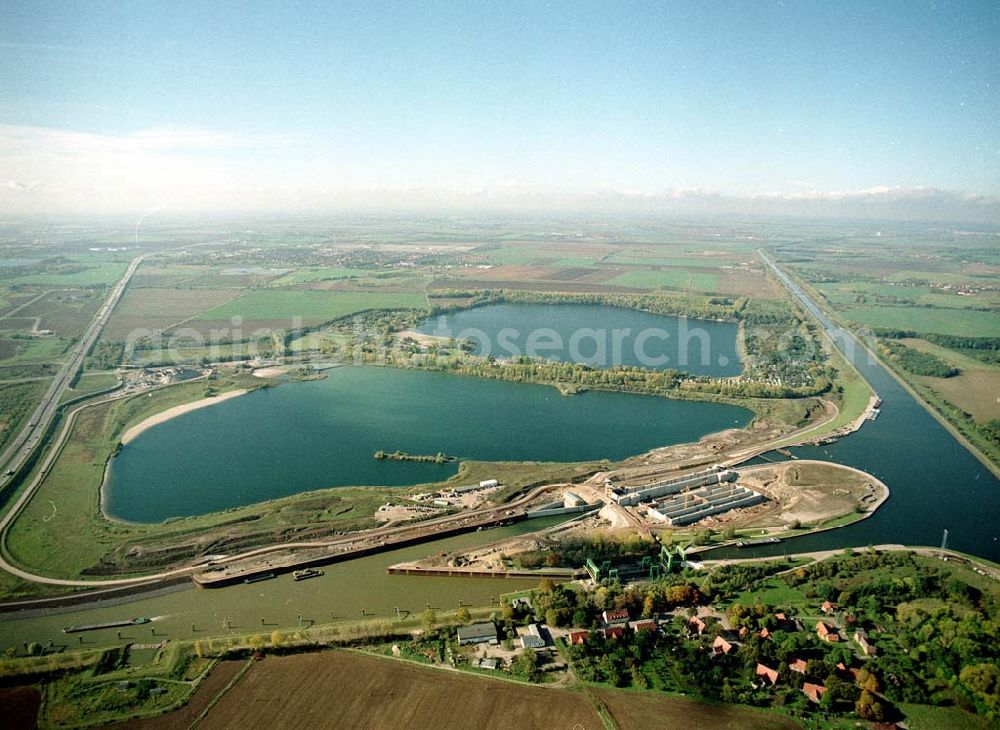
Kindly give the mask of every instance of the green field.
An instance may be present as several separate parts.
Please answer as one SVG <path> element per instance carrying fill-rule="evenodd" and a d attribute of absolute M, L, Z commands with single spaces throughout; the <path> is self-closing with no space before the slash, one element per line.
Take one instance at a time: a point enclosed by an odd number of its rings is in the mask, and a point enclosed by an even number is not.
<path fill-rule="evenodd" d="M 1000 296 L 986 294 L 974 296 L 962 296 L 944 293 L 928 286 L 906 286 L 869 282 L 851 282 L 849 283 L 819 284 L 814 287 L 821 292 L 827 300 L 836 305 L 878 304 L 880 299 L 885 306 L 891 306 L 894 302 L 910 303 L 920 306 L 928 306 L 947 309 L 975 309 L 1000 304 Z"/>
<path fill-rule="evenodd" d="M 60 402 L 64 402 L 85 395 L 105 390 L 112 387 L 118 381 L 114 372 L 94 372 L 84 373 L 77 378 L 72 387 L 67 389 L 62 396 Z"/>
<path fill-rule="evenodd" d="M 24 382 L 0 383 L 0 452 L 8 442 L 23 426 L 29 415 L 38 403 L 49 384 L 49 378 Z"/>
<path fill-rule="evenodd" d="M 77 264 L 55 267 L 53 271 L 30 274 L 12 278 L 9 283 L 51 286 L 85 286 L 108 285 L 112 284 L 122 277 L 128 264 L 124 262 L 114 262 L 86 263 L 82 262 Z"/>
<path fill-rule="evenodd" d="M 886 306 L 862 306 L 848 306 L 841 314 L 855 323 L 876 327 L 892 328 L 963 336 L 988 337 L 1000 337 L 1000 316 L 994 311 Z"/>
<path fill-rule="evenodd" d="M 298 317 L 308 323 L 331 321 L 358 312 L 373 309 L 427 309 L 426 297 L 420 292 L 359 292 L 337 291 L 333 292 L 267 289 L 249 291 L 232 301 L 201 313 L 197 318 L 203 320 L 228 320 L 237 316 L 242 317 L 245 322 L 254 321 L 288 320 Z"/>
<path fill-rule="evenodd" d="M 737 260 L 751 258 L 747 256 L 740 257 L 718 256 L 705 257 L 699 256 L 682 257 L 656 254 L 645 255 L 640 252 L 624 252 L 614 254 L 604 259 L 604 263 L 643 266 L 663 266 L 683 269 L 688 268 L 696 268 L 700 269 L 715 268 L 724 264 L 732 264 Z"/>
<path fill-rule="evenodd" d="M 803 592 L 795 588 L 789 586 L 779 578 L 770 578 L 751 590 L 747 590 L 736 597 L 735 602 L 747 605 L 752 605 L 759 603 L 787 608 L 796 608 L 807 604 L 808 600 Z"/>
<path fill-rule="evenodd" d="M 641 271 L 637 270 L 619 275 L 607 282 L 613 285 L 645 289 L 671 289 L 678 290 L 715 291 L 718 286 L 718 277 L 712 274 L 691 272 L 681 270 Z"/>
<path fill-rule="evenodd" d="M 42 362 L 59 358 L 70 344 L 69 340 L 62 339 L 57 337 L 36 337 L 38 338 L 12 339 L 2 339 L 0 351 L 7 354 L 0 359 L 0 364 L 6 366 Z"/>
<path fill-rule="evenodd" d="M 361 269 L 353 269 L 338 267 L 310 267 L 296 270 L 271 281 L 269 286 L 275 287 L 319 281 L 343 279 L 355 277 L 362 277 L 370 275 L 375 272 L 371 270 Z"/>
<path fill-rule="evenodd" d="M 900 708 L 905 714 L 908 726 L 912 730 L 988 730 L 996 727 L 987 718 L 969 713 L 954 707 L 940 707 L 925 705 L 901 703 Z"/>

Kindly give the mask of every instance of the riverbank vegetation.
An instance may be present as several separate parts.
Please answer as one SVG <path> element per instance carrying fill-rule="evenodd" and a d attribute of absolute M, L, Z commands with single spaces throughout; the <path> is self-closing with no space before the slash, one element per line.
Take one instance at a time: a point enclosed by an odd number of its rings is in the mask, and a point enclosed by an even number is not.
<path fill-rule="evenodd" d="M 948 378 L 957 376 L 960 372 L 958 368 L 951 366 L 943 359 L 931 353 L 919 351 L 902 343 L 887 340 L 880 343 L 883 356 L 892 360 L 909 373 L 915 375 Z"/>
<path fill-rule="evenodd" d="M 432 315 L 471 307 L 495 304 L 586 304 L 634 309 L 662 315 L 684 316 L 694 319 L 706 319 L 736 322 L 746 303 L 747 298 L 687 295 L 676 293 L 662 294 L 583 293 L 540 291 L 524 289 L 490 289 L 476 290 L 435 289 L 428 293 Z M 448 299 L 450 303 L 435 303 Z"/>

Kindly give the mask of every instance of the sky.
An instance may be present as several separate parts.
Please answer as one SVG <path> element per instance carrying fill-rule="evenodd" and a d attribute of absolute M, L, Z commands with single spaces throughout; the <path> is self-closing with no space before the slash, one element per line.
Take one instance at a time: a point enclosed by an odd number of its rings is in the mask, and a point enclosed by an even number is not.
<path fill-rule="evenodd" d="M 595 207 L 863 213 L 1000 221 L 1000 3 L 929 1 L 584 2 L 61 2 L 0 0 L 0 212 L 137 212 L 154 208 L 233 210 L 366 207 Z"/>

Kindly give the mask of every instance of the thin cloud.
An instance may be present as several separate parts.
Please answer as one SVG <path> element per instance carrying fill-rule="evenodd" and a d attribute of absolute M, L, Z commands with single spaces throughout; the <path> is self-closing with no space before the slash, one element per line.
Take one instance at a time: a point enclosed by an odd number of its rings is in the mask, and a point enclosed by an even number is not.
<path fill-rule="evenodd" d="M 12 213 L 138 212 L 164 205 L 176 211 L 342 210 L 346 209 L 429 210 L 444 208 L 527 210 L 568 210 L 661 213 L 769 214 L 832 217 L 923 219 L 1000 223 L 1000 197 L 917 186 L 905 187 L 877 186 L 854 190 L 800 189 L 743 194 L 708 189 L 676 188 L 661 190 L 595 188 L 571 189 L 532 184 L 509 178 L 471 182 L 466 185 L 423 185 L 386 179 L 375 183 L 352 178 L 365 166 L 363 156 L 351 161 L 315 154 L 322 142 L 288 135 L 258 135 L 164 125 L 117 135 L 0 124 L 0 181 L 0 208 Z"/>

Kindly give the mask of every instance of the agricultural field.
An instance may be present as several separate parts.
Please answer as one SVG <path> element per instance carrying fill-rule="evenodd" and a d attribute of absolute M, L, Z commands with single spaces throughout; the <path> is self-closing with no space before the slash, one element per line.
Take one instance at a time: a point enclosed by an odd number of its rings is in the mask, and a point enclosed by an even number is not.
<path fill-rule="evenodd" d="M 596 688 L 587 691 L 601 704 L 617 730 L 645 730 L 658 727 L 681 728 L 688 730 L 715 730 L 719 728 L 738 728 L 742 730 L 791 730 L 801 726 L 791 719 L 777 714 L 744 707 L 700 703 L 692 700 L 654 693 Z"/>
<path fill-rule="evenodd" d="M 922 308 L 917 309 L 903 306 L 884 306 L 852 305 L 841 310 L 841 314 L 852 322 L 874 328 L 890 328 L 923 332 L 975 337 L 1000 337 L 1000 312 L 962 309 Z"/>
<path fill-rule="evenodd" d="M 248 291 L 236 299 L 201 313 L 198 320 L 230 323 L 233 317 L 241 317 L 245 326 L 251 323 L 281 321 L 287 329 L 296 318 L 307 325 L 331 321 L 358 312 L 373 309 L 427 309 L 426 297 L 420 292 L 326 292 L 271 289 Z"/>
<path fill-rule="evenodd" d="M 354 269 L 339 267 L 306 267 L 308 268 L 297 269 L 272 280 L 270 286 L 278 287 L 317 282 L 321 282 L 366 277 L 376 272 L 374 270 Z"/>
<path fill-rule="evenodd" d="M 581 693 L 558 691 L 422 667 L 403 662 L 338 651 L 293 656 L 272 656 L 258 662 L 210 711 L 200 726 L 207 730 L 237 726 L 250 729 L 289 725 L 301 727 L 385 728 L 394 730 L 401 727 L 424 728 L 469 727 L 482 728 L 525 728 L 578 727 L 597 730 L 603 726 L 593 704 Z"/>
<path fill-rule="evenodd" d="M 90 289 L 75 289 L 67 290 L 57 289 L 48 291 L 44 296 L 35 299 L 17 311 L 16 316 L 19 320 L 28 319 L 32 320 L 31 326 L 24 329 L 50 330 L 65 338 L 70 339 L 78 337 L 94 317 L 103 297 L 102 291 Z"/>
<path fill-rule="evenodd" d="M 28 365 L 44 362 L 57 361 L 71 344 L 68 340 L 57 337 L 20 337 L 18 338 L 0 338 L 0 366 Z"/>
<path fill-rule="evenodd" d="M 948 401 L 968 413 L 979 423 L 986 423 L 994 419 L 1000 419 L 1000 367 L 988 364 L 951 349 L 934 344 L 918 338 L 902 338 L 900 342 L 919 351 L 928 353 L 940 358 L 953 367 L 959 369 L 959 374 L 953 377 L 944 378 L 927 376 L 919 376 L 919 381 L 938 393 Z"/>
<path fill-rule="evenodd" d="M 123 275 L 127 266 L 127 261 L 116 262 L 80 260 L 46 264 L 43 271 L 13 277 L 8 280 L 9 284 L 64 287 L 103 287 L 111 285 Z"/>
<path fill-rule="evenodd" d="M 4 449 L 9 441 L 20 429 L 49 385 L 49 378 L 40 378 L 19 382 L 10 382 L 0 383 L 0 452 Z"/>
<path fill-rule="evenodd" d="M 195 283 L 214 270 L 213 267 L 202 265 L 176 262 L 172 260 L 159 258 L 145 261 L 133 277 L 130 288 L 196 288 Z"/>
<path fill-rule="evenodd" d="M 239 292 L 227 289 L 191 288 L 150 288 L 130 287 L 114 312 L 102 335 L 102 339 L 110 341 L 124 341 L 133 333 L 139 330 L 161 331 L 176 327 L 207 310 L 221 305 L 239 296 Z"/>
<path fill-rule="evenodd" d="M 636 270 L 616 276 L 610 280 L 611 284 L 640 289 L 671 289 L 675 290 L 709 292 L 717 291 L 718 283 L 718 277 L 712 274 L 686 271 L 681 269 L 659 269 L 657 270 Z"/>

